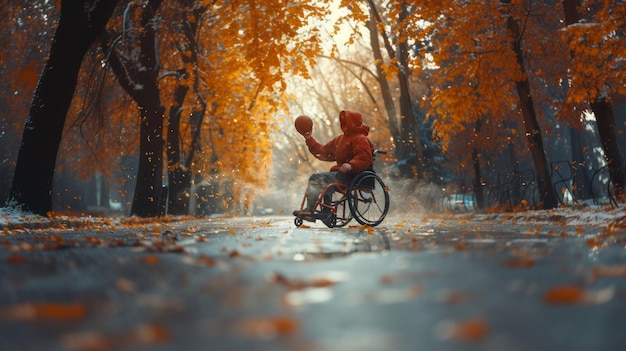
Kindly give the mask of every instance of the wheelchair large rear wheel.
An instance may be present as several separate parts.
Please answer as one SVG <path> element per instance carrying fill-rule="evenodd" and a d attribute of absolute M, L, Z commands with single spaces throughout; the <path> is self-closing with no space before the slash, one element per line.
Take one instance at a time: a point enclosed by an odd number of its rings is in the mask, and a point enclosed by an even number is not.
<path fill-rule="evenodd" d="M 374 227 L 381 223 L 387 214 L 389 209 L 389 198 L 388 189 L 380 177 L 371 171 L 365 171 L 353 180 L 348 190 L 348 204 L 353 217 L 361 224 Z"/>

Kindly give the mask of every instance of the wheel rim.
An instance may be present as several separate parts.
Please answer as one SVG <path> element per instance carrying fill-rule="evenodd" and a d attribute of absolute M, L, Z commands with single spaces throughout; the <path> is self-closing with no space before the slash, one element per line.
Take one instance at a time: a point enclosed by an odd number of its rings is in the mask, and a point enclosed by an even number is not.
<path fill-rule="evenodd" d="M 361 224 L 371 226 L 375 226 L 381 223 L 387 214 L 389 209 L 389 197 L 387 189 L 382 180 L 374 172 L 365 172 L 364 176 L 357 177 L 350 186 L 348 200 L 351 212 L 354 218 Z"/>

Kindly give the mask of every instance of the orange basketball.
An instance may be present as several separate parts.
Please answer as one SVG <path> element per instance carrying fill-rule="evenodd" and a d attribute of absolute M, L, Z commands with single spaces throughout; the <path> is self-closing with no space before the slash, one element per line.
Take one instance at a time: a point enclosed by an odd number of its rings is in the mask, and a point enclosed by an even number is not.
<path fill-rule="evenodd" d="M 313 122 L 311 118 L 305 115 L 301 115 L 296 118 L 294 123 L 295 125 L 296 130 L 302 135 L 310 134 L 312 131 L 313 126 Z"/>

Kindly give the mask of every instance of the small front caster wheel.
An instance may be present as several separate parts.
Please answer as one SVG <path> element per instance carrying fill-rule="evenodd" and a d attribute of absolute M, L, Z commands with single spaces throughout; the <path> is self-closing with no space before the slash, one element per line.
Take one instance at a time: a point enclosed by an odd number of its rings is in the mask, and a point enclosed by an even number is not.
<path fill-rule="evenodd" d="M 295 226 L 300 227 L 303 223 L 303 219 L 300 217 L 296 217 L 294 220 L 294 222 Z"/>

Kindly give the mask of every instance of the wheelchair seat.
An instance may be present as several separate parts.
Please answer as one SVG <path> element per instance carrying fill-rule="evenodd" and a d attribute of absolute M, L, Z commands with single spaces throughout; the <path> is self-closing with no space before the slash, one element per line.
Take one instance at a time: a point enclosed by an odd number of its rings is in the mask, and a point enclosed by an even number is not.
<path fill-rule="evenodd" d="M 353 183 L 354 179 L 358 178 L 368 173 L 365 172 L 370 172 L 375 174 L 374 170 L 371 167 L 367 169 L 358 173 L 352 174 L 347 174 L 339 172 L 337 174 L 335 177 L 337 182 L 345 185 L 349 185 Z M 375 183 L 374 179 L 366 178 L 362 184 L 360 184 L 362 188 L 370 189 L 374 189 L 374 183 Z"/>

